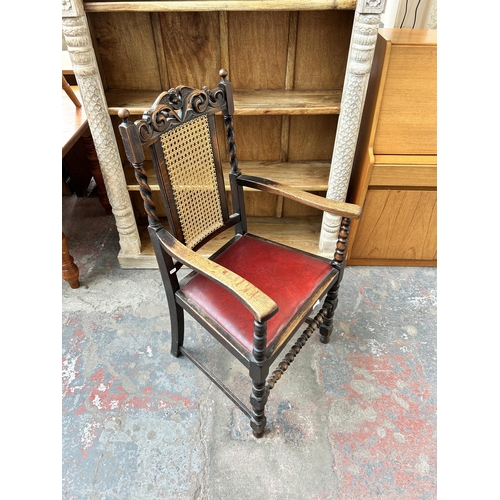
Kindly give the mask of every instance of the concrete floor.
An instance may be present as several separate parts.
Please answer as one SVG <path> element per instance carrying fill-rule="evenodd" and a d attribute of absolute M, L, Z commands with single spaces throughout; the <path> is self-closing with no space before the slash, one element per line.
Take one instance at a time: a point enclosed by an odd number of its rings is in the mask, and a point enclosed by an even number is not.
<path fill-rule="evenodd" d="M 81 288 L 74 290 L 62 281 L 62 445 L 62 498 L 75 500 L 238 499 L 324 500 L 329 499 L 436 499 L 436 268 L 388 267 L 347 267 L 330 345 L 322 345 L 315 334 L 272 392 L 267 406 L 268 426 L 265 437 L 255 441 L 246 418 L 188 359 L 171 357 L 169 323 L 164 292 L 158 270 L 122 270 L 117 263 L 118 239 L 113 216 L 106 216 L 96 197 L 85 198 L 63 197 L 63 226 L 72 254 L 80 269 Z M 245 370 L 188 317 L 186 342 L 238 396 L 247 401 L 250 390 Z"/>

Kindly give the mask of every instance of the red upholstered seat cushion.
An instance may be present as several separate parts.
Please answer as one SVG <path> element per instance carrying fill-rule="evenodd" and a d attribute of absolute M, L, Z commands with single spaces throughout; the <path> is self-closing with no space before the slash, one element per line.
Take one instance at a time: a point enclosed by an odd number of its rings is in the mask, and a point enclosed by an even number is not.
<path fill-rule="evenodd" d="M 328 262 L 309 256 L 251 236 L 245 235 L 215 259 L 217 263 L 243 277 L 265 293 L 277 303 L 279 311 L 267 321 L 267 346 L 271 343 L 283 330 L 293 316 L 332 270 Z M 195 302 L 250 352 L 253 346 L 253 315 L 232 295 L 219 285 L 201 275 L 197 275 L 183 287 L 184 294 Z"/>

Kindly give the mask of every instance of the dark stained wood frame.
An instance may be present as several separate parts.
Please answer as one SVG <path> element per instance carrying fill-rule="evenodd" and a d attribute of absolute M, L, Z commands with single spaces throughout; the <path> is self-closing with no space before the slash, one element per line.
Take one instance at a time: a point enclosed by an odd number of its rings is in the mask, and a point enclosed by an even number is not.
<path fill-rule="evenodd" d="M 260 177 L 245 176 L 239 171 L 233 125 L 234 102 L 231 83 L 227 79 L 227 71 L 223 69 L 219 73 L 222 78 L 217 88 L 209 90 L 205 87 L 198 89 L 180 86 L 160 94 L 150 109 L 133 124 L 129 119 L 129 111 L 121 108 L 118 113 L 122 121 L 119 127 L 128 159 L 133 166 L 149 222 L 148 228 L 164 285 L 170 312 L 172 344 L 171 353 L 175 358 L 183 354 L 202 370 L 249 418 L 255 437 L 263 436 L 266 424 L 264 409 L 269 393 L 318 326 L 321 342 L 328 343 L 333 325 L 333 317 L 338 301 L 338 293 L 344 270 L 350 220 L 360 216 L 361 208 L 356 205 L 334 201 Z M 267 320 L 277 312 L 278 306 L 273 300 L 246 280 L 213 261 L 247 232 L 243 190 L 244 186 L 279 195 L 342 217 L 337 249 L 332 261 L 313 255 L 307 255 L 331 263 L 331 271 L 288 324 L 282 333 L 268 347 L 266 340 Z M 223 227 L 213 232 L 191 249 L 186 246 L 172 192 L 167 176 L 160 138 L 163 133 L 202 115 L 208 116 L 223 216 Z M 251 410 L 219 380 L 202 365 L 184 346 L 184 309 L 248 369 L 252 381 Z M 198 273 L 218 283 L 238 299 L 254 315 L 254 337 L 252 353 L 247 350 L 182 292 L 182 287 Z M 217 112 L 224 115 L 231 168 L 229 172 L 233 213 L 229 215 L 225 192 L 221 158 L 219 151 L 214 117 Z M 170 227 L 170 233 L 161 225 L 151 193 L 144 167 L 144 150 L 149 147 L 160 186 Z M 235 236 L 209 259 L 195 252 L 216 235 L 234 226 Z M 309 324 L 272 373 L 271 366 L 304 322 Z M 184 265 L 194 271 L 180 282 L 176 272 Z M 323 306 L 313 319 L 308 318 L 314 306 L 322 297 L 326 297 Z"/>

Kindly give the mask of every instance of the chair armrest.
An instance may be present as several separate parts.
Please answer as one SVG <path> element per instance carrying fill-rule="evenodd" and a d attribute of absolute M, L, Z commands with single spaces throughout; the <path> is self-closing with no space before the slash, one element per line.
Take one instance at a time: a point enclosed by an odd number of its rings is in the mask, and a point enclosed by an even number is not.
<path fill-rule="evenodd" d="M 237 274 L 209 259 L 198 254 L 184 245 L 163 228 L 156 233 L 161 244 L 168 254 L 188 267 L 198 272 L 207 278 L 216 282 L 226 289 L 233 295 L 253 314 L 254 318 L 260 322 L 264 322 L 275 314 L 278 310 L 277 304 L 269 297 L 259 289 L 249 282 Z"/>
<path fill-rule="evenodd" d="M 353 204 L 331 200 L 299 189 L 264 178 L 253 176 L 240 175 L 237 179 L 238 184 L 285 197 L 306 205 L 340 216 L 357 219 L 360 217 L 362 210 L 360 206 Z"/>

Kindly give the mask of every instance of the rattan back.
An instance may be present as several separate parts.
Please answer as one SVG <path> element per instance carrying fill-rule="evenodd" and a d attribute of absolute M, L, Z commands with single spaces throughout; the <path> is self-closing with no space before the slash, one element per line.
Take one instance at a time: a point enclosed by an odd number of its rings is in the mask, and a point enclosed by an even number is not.
<path fill-rule="evenodd" d="M 227 202 L 222 199 L 214 153 L 208 116 L 202 115 L 187 122 L 161 135 L 161 143 L 165 164 L 160 166 L 159 173 L 162 180 L 161 184 L 165 190 L 171 190 L 174 206 L 169 208 L 175 210 L 174 219 L 178 219 L 185 244 L 189 247 L 193 248 L 211 234 L 224 226 L 224 218 L 223 205 Z"/>

